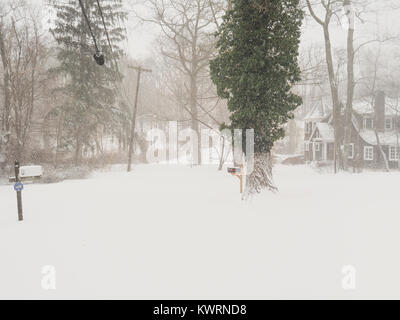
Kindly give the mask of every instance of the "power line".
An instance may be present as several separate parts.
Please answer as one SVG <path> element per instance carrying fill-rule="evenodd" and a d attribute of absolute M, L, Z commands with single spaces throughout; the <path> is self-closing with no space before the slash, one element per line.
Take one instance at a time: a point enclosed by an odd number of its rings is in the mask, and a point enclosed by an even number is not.
<path fill-rule="evenodd" d="M 91 27 L 90 22 L 87 15 L 86 11 L 82 2 L 82 0 L 79 0 L 79 3 L 83 14 L 85 19 L 88 26 L 89 31 L 91 35 L 95 46 L 96 52 L 97 53 L 99 53 L 100 52 L 98 47 L 97 42 Z"/>
<path fill-rule="evenodd" d="M 104 17 L 103 12 L 101 6 L 99 2 L 99 0 L 96 0 L 99 10 L 99 11 L 102 21 L 106 35 L 109 46 L 111 51 L 113 51 L 113 49 L 110 39 L 108 31 L 106 26 Z"/>
<path fill-rule="evenodd" d="M 89 31 L 92 37 L 95 47 L 96 53 L 94 54 L 94 58 L 97 64 L 102 65 L 104 65 L 104 55 L 101 54 L 95 37 L 93 31 L 91 27 L 90 22 L 88 17 L 84 6 L 82 0 L 79 0 L 79 3 L 83 14 L 85 19 L 88 26 Z"/>

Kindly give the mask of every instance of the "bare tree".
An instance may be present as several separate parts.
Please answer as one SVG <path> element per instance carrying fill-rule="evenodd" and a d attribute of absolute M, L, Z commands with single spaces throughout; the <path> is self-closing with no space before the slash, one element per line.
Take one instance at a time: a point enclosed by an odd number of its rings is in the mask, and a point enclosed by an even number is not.
<path fill-rule="evenodd" d="M 0 108 L 1 127 L 0 128 L 0 174 L 4 173 L 5 166 L 8 161 L 7 159 L 11 130 L 11 106 L 12 100 L 10 67 L 11 63 L 11 48 L 12 44 L 11 27 L 11 18 L 15 13 L 17 9 L 23 5 L 23 1 L 5 1 L 0 4 L 0 57 L 2 70 L 3 74 L 2 78 L 3 82 L 2 84 L 3 104 Z"/>
<path fill-rule="evenodd" d="M 5 21 L 10 14 L 13 10 L 13 8 L 6 7 L 4 4 L 0 6 L 0 52 L 1 60 L 3 71 L 3 85 L 2 83 L 4 101 L 1 110 L 0 147 L 0 174 L 3 174 L 4 169 L 7 162 L 7 146 L 9 141 L 10 129 L 10 104 L 11 100 L 10 87 L 9 60 L 9 41 L 7 35 L 9 28 L 6 27 Z"/>
<path fill-rule="evenodd" d="M 377 37 L 367 40 L 356 46 L 355 43 L 359 42 L 355 37 L 355 24 L 356 20 L 364 23 L 362 16 L 375 9 L 372 5 L 376 2 L 365 0 L 362 1 L 358 0 L 314 0 L 316 1 L 306 0 L 306 5 L 311 16 L 323 28 L 326 53 L 326 63 L 327 63 L 333 106 L 333 118 L 335 134 L 335 158 L 338 159 L 341 168 L 347 169 L 348 147 L 350 143 L 352 126 L 353 103 L 356 84 L 357 84 L 354 66 L 357 53 L 367 45 L 376 42 L 382 42 L 390 40 L 392 37 L 381 38 Z M 338 70 L 334 70 L 334 65 L 332 53 L 332 44 L 330 38 L 329 26 L 335 17 L 340 24 L 343 13 L 347 18 L 347 64 L 346 77 L 347 81 L 345 111 L 343 121 L 341 111 L 341 102 L 339 96 L 339 77 Z M 323 19 L 316 14 L 321 11 L 326 15 Z M 386 3 L 391 3 L 391 0 L 385 0 Z M 337 166 L 335 162 L 335 173 L 337 170 Z"/>
<path fill-rule="evenodd" d="M 340 147 L 342 139 L 341 120 L 340 121 L 341 113 L 341 105 L 339 97 L 339 93 L 336 72 L 334 68 L 334 64 L 330 31 L 330 25 L 334 17 L 342 10 L 343 0 L 327 0 L 329 1 L 322 0 L 316 1 L 306 0 L 306 4 L 309 12 L 313 19 L 321 26 L 323 30 L 325 49 L 325 55 L 328 72 L 332 100 L 333 112 L 333 121 L 335 140 L 335 162 L 334 169 L 337 173 L 337 160 L 341 161 L 343 159 Z M 324 16 L 322 19 L 317 15 L 316 10 L 320 10 L 324 12 Z"/>
<path fill-rule="evenodd" d="M 215 39 L 213 33 L 217 30 L 219 21 L 223 12 L 225 1 L 195 0 L 149 0 L 144 3 L 151 9 L 152 17 L 148 18 L 140 17 L 144 21 L 154 23 L 160 27 L 162 35 L 160 39 L 161 48 L 161 52 L 170 66 L 178 71 L 184 78 L 184 93 L 185 101 L 182 106 L 189 115 L 191 119 L 191 128 L 200 135 L 199 124 L 203 114 L 210 116 L 210 112 L 203 108 L 200 97 L 205 94 L 201 90 L 205 78 L 208 78 L 208 71 L 209 61 L 214 51 L 215 43 Z M 197 150 L 199 162 L 201 163 L 201 145 L 197 143 Z"/>

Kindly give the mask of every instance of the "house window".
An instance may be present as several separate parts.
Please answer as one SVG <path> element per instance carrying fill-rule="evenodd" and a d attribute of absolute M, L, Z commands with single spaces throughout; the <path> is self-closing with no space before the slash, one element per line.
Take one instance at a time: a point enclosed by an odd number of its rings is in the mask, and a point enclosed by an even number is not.
<path fill-rule="evenodd" d="M 364 118 L 364 129 L 373 129 L 374 127 L 374 119 L 372 118 Z"/>
<path fill-rule="evenodd" d="M 315 151 L 318 152 L 320 151 L 320 143 L 316 143 L 314 144 L 315 148 Z"/>
<path fill-rule="evenodd" d="M 392 130 L 393 128 L 393 123 L 392 118 L 386 118 L 385 121 L 385 129 L 388 130 Z"/>
<path fill-rule="evenodd" d="M 397 161 L 399 160 L 400 152 L 400 148 L 396 147 L 389 147 L 389 160 L 392 161 Z"/>
<path fill-rule="evenodd" d="M 354 157 L 354 144 L 349 144 L 348 149 L 348 157 L 349 159 L 353 159 Z"/>
<path fill-rule="evenodd" d="M 307 141 L 305 144 L 305 151 L 308 151 L 306 152 L 310 151 L 310 145 Z"/>
<path fill-rule="evenodd" d="M 365 147 L 364 148 L 364 160 L 369 161 L 373 161 L 374 157 L 374 151 L 373 147 L 367 146 Z"/>

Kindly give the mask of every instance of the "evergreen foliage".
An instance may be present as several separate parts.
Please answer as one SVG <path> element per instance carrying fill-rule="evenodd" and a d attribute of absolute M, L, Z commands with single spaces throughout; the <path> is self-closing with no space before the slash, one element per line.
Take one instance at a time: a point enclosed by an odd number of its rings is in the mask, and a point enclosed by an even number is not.
<path fill-rule="evenodd" d="M 299 6 L 299 0 L 232 0 L 232 9 L 227 11 L 218 34 L 218 55 L 210 64 L 212 81 L 216 84 L 219 96 L 228 100 L 228 106 L 231 113 L 231 129 L 255 129 L 255 153 L 268 153 L 272 149 L 274 142 L 284 137 L 284 124 L 293 117 L 293 112 L 302 102 L 301 98 L 292 92 L 292 88 L 300 79 L 300 69 L 298 65 L 298 57 L 303 13 Z"/>
<path fill-rule="evenodd" d="M 55 10 L 56 16 L 54 20 L 54 27 L 50 30 L 57 42 L 57 52 L 58 66 L 49 70 L 61 80 L 62 85 L 55 89 L 65 97 L 54 110 L 54 114 L 62 117 L 62 146 L 75 148 L 77 162 L 83 147 L 91 147 L 94 142 L 94 137 L 98 129 L 107 130 L 113 125 L 114 116 L 117 112 L 117 84 L 121 79 L 116 63 L 123 53 L 119 45 L 125 38 L 125 30 L 122 26 L 127 15 L 122 6 L 122 0 L 100 0 L 105 22 L 111 40 L 112 48 L 109 46 L 98 6 L 96 0 L 83 0 L 83 4 L 91 24 L 91 28 L 96 38 L 100 51 L 104 54 L 106 61 L 105 66 L 99 66 L 93 59 L 95 48 L 87 23 L 84 18 L 78 0 L 69 0 L 65 2 L 54 2 L 52 5 Z"/>

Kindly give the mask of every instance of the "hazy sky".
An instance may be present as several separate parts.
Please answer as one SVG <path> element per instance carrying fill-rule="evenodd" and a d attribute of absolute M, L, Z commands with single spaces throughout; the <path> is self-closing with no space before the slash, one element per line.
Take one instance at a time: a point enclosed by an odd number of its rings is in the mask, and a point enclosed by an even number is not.
<path fill-rule="evenodd" d="M 148 58 L 157 53 L 157 46 L 154 42 L 158 34 L 158 30 L 155 26 L 139 24 L 137 18 L 136 20 L 131 13 L 126 24 L 128 38 L 123 45 L 124 48 L 134 59 L 141 60 Z M 358 21 L 356 23 L 356 39 L 360 42 L 374 38 L 376 32 L 382 34 L 387 32 L 392 34 L 395 32 L 400 33 L 400 10 L 395 11 L 388 7 L 381 6 L 381 0 L 376 0 L 376 4 L 378 8 L 377 13 L 371 14 L 364 16 L 368 22 L 363 24 Z M 304 23 L 302 38 L 302 45 L 304 46 L 310 43 L 319 44 L 323 44 L 323 36 L 321 27 L 309 18 Z M 336 23 L 332 23 L 332 42 L 334 47 L 340 47 L 345 45 L 347 29 L 339 27 Z M 142 10 L 140 6 L 134 4 L 135 0 L 125 0 L 126 5 L 129 10 Z M 31 2 L 37 2 L 43 4 L 47 2 L 46 0 L 27 0 Z M 44 22 L 49 19 L 48 15 L 44 14 Z M 372 26 L 377 22 L 379 27 Z"/>

